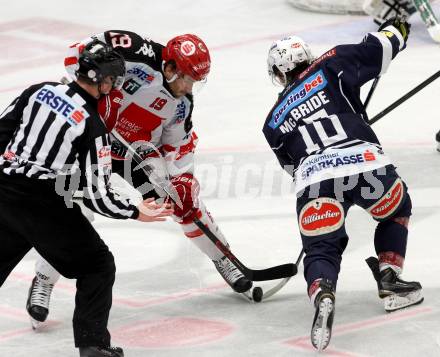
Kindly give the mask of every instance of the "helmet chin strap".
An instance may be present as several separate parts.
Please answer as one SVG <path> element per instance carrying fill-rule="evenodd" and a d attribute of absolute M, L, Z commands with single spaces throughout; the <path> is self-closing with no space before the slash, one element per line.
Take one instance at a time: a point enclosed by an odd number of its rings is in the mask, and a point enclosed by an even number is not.
<path fill-rule="evenodd" d="M 279 77 L 279 82 L 284 88 L 287 84 L 287 77 L 285 73 L 282 73 L 282 77 L 280 79 Z"/>
<path fill-rule="evenodd" d="M 272 84 L 278 86 L 286 87 L 287 85 L 287 79 L 286 74 L 280 71 L 280 74 L 278 75 L 274 73 L 271 74 L 271 76 Z"/>
<path fill-rule="evenodd" d="M 176 73 L 169 79 L 168 80 L 165 76 L 165 79 L 167 83 L 171 83 L 175 81 L 178 77 L 178 74 Z M 162 73 L 165 73 L 165 61 L 163 61 L 162 64 Z"/>
<path fill-rule="evenodd" d="M 171 83 L 175 81 L 176 80 L 178 76 L 176 72 L 169 80 L 167 78 L 166 81 L 167 83 Z"/>

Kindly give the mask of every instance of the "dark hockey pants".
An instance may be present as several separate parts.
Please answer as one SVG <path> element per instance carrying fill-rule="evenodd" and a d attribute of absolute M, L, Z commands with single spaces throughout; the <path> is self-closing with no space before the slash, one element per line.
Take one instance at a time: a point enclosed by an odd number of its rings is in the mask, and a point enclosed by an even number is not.
<path fill-rule="evenodd" d="M 304 266 L 304 274 L 308 287 L 317 279 L 324 278 L 331 280 L 336 285 L 343 253 L 348 243 L 348 236 L 345 229 L 345 219 L 349 209 L 352 205 L 357 205 L 368 211 L 378 223 L 374 237 L 374 242 L 376 253 L 393 252 L 405 258 L 408 230 L 398 219 L 409 218 L 411 214 L 411 200 L 404 182 L 400 179 L 393 166 L 389 165 L 385 168 L 364 173 L 356 177 L 357 181 L 353 181 L 354 177 L 326 180 L 307 188 L 297 200 L 297 206 L 298 222 L 305 251 Z M 336 180 L 347 188 L 346 190 L 338 188 Z M 383 193 L 378 197 L 376 193 L 381 194 L 376 189 L 381 186 Z"/>
<path fill-rule="evenodd" d="M 0 172 L 0 247 L 0 287 L 4 282 L 9 274 L 32 247 L 58 271 L 64 276 L 71 279 L 77 279 L 76 287 L 75 308 L 73 319 L 74 338 L 76 347 L 91 346 L 110 346 L 110 336 L 107 326 L 112 300 L 112 288 L 115 277 L 115 267 L 113 255 L 75 203 L 72 208 L 67 208 L 62 197 L 57 195 L 51 182 L 18 176 L 10 177 Z"/>

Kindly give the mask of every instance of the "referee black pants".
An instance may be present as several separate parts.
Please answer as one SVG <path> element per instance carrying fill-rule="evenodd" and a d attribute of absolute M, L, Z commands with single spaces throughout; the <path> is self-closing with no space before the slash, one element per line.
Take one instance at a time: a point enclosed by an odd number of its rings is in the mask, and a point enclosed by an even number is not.
<path fill-rule="evenodd" d="M 112 289 L 115 277 L 115 267 L 113 255 L 86 218 L 82 214 L 80 209 L 75 203 L 72 208 L 66 208 L 63 197 L 56 195 L 54 183 L 47 180 L 30 179 L 23 176 L 9 176 L 0 172 L 0 287 L 19 262 L 32 247 L 58 271 L 67 278 L 77 279 L 73 328 L 76 347 L 95 346 L 110 346 L 110 336 L 107 326 L 112 300 Z"/>

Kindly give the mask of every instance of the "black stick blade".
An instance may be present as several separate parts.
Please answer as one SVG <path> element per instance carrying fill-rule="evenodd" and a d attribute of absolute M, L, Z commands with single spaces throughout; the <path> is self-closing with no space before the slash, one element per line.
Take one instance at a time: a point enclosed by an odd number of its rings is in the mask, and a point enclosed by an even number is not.
<path fill-rule="evenodd" d="M 296 275 L 298 270 L 296 265 L 292 263 L 287 263 L 289 264 L 285 264 L 265 269 L 259 270 L 252 270 L 253 281 L 263 281 L 280 279 Z"/>

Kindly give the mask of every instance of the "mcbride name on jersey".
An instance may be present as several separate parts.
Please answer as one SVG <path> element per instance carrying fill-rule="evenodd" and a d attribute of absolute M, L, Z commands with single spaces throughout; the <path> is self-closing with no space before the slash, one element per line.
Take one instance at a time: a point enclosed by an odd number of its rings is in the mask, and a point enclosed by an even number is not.
<path fill-rule="evenodd" d="M 164 46 L 147 38 L 143 38 L 133 32 L 116 30 L 111 30 L 94 36 L 71 47 L 71 52 L 65 61 L 66 69 L 71 77 L 75 79 L 78 55 L 81 47 L 96 38 L 112 46 L 123 56 L 126 62 L 126 75 L 125 82 L 122 88 L 124 99 L 115 128 L 127 142 L 146 141 L 150 144 L 137 146 L 137 150 L 144 158 L 158 155 L 151 147 L 157 147 L 167 158 L 167 167 L 170 174 L 174 175 L 186 172 L 193 173 L 193 154 L 197 140 L 197 136 L 192 130 L 191 115 L 193 107 L 193 97 L 189 95 L 179 98 L 174 98 L 162 72 L 162 50 Z M 114 159 L 124 159 L 126 155 L 126 150 L 115 142 L 112 147 L 112 154 Z"/>
<path fill-rule="evenodd" d="M 319 182 L 324 177 L 303 183 L 319 171 L 326 171 L 326 178 L 339 177 L 356 172 L 364 172 L 384 165 L 387 161 L 378 157 L 383 155 L 379 141 L 367 122 L 367 116 L 359 96 L 361 86 L 376 77 L 385 73 L 391 61 L 404 46 L 404 41 L 400 33 L 390 25 L 382 31 L 369 33 L 360 44 L 340 45 L 330 50 L 318 58 L 290 84 L 280 94 L 278 100 L 268 115 L 263 128 L 263 133 L 282 166 L 299 181 L 302 188 L 313 182 Z M 333 170 L 341 165 L 358 166 L 354 171 Z M 348 157 L 340 156 L 337 161 L 335 151 L 349 148 Z M 377 161 L 376 165 L 371 165 L 373 161 Z M 369 160 L 361 159 L 366 156 Z"/>

